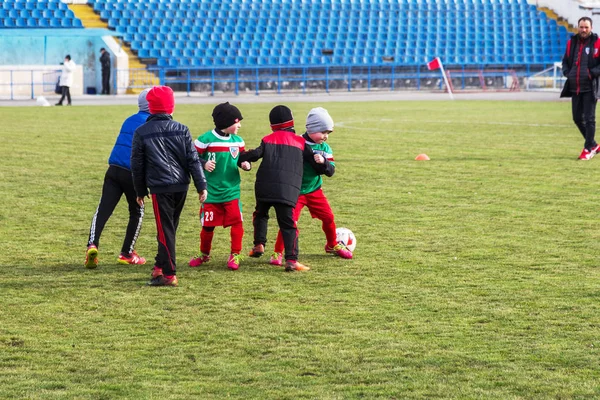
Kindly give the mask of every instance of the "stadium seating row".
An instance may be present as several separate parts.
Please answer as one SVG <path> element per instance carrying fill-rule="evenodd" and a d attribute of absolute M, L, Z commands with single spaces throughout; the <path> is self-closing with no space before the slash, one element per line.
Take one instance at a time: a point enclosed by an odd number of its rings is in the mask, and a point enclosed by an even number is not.
<path fill-rule="evenodd" d="M 569 32 L 525 0 L 96 0 L 90 3 L 103 20 L 123 38 L 140 57 L 150 63 L 170 67 L 204 67 L 234 65 L 277 65 L 295 63 L 311 65 L 360 64 L 381 64 L 391 60 L 396 63 L 417 65 L 432 57 L 441 56 L 447 64 L 487 63 L 492 64 L 521 63 L 548 63 L 560 60 Z M 3 0 L 0 7 L 0 23 L 9 28 L 64 28 L 81 27 L 81 23 L 60 0 Z"/>
<path fill-rule="evenodd" d="M 83 28 L 82 22 L 74 14 L 67 5 L 59 0 L 3 0 L 0 4 L 0 27 L 5 28 Z"/>
<path fill-rule="evenodd" d="M 178 67 L 190 67 L 234 65 L 275 65 L 299 62 L 311 65 L 327 65 L 339 63 L 381 64 L 384 58 L 407 64 L 422 64 L 422 58 L 441 56 L 449 63 L 482 62 L 496 64 L 519 62 L 549 63 L 561 58 L 568 32 L 524 0 L 506 1 L 473 0 L 439 1 L 398 1 L 374 0 L 365 2 L 357 1 L 329 0 L 319 1 L 251 0 L 242 2 L 235 0 L 214 1 L 192 0 L 176 2 L 149 0 L 157 5 L 157 12 L 138 8 L 139 1 L 120 2 L 113 0 L 100 0 L 94 6 L 137 52 L 142 58 L 155 59 L 159 66 Z M 472 18 L 467 10 L 479 9 L 487 18 Z M 239 13 L 235 7 L 224 7 L 225 4 L 239 6 L 247 12 Z M 528 39 L 534 33 L 545 40 L 532 41 Z M 413 35 L 432 38 L 426 41 L 414 40 Z M 525 25 L 520 22 L 524 18 L 531 22 Z M 353 11 L 347 13 L 336 11 L 336 9 Z M 159 12 L 164 18 L 154 18 Z M 279 7 L 268 7 L 275 2 Z"/>
<path fill-rule="evenodd" d="M 0 20 L 0 24 L 5 28 L 76 28 L 84 28 L 81 22 L 79 19 L 65 18 L 15 18 L 5 18 Z"/>
<path fill-rule="evenodd" d="M 56 9 L 64 10 L 68 10 L 67 4 L 62 2 L 58 0 L 15 0 L 6 0 L 1 2 L 0 3 L 0 8 L 7 10 L 18 10 L 16 11 L 25 10 L 58 10 Z"/>

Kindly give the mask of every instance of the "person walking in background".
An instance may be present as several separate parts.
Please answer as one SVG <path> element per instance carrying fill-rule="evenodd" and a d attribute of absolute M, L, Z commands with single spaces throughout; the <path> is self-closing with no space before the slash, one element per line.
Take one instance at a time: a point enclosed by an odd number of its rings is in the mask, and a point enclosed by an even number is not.
<path fill-rule="evenodd" d="M 71 101 L 70 88 L 73 83 L 73 74 L 75 70 L 76 64 L 71 59 L 71 55 L 66 55 L 63 63 L 62 64 L 62 70 L 59 84 L 61 88 L 62 92 L 61 97 L 59 101 L 56 105 L 61 107 L 66 96 L 67 101 L 67 105 L 72 105 Z"/>
<path fill-rule="evenodd" d="M 151 193 L 157 231 L 158 249 L 152 274 L 152 278 L 148 285 L 153 286 L 179 286 L 176 274 L 176 233 L 188 191 L 191 173 L 201 204 L 207 199 L 207 184 L 197 152 L 194 146 L 188 127 L 174 120 L 172 116 L 175 104 L 172 88 L 165 86 L 155 86 L 146 95 L 151 115 L 146 122 L 135 131 L 132 146 L 131 167 L 138 204 L 142 207 L 146 196 Z"/>
<path fill-rule="evenodd" d="M 278 223 L 283 239 L 285 251 L 285 271 L 306 271 L 311 269 L 298 262 L 298 243 L 296 223 L 293 218 L 293 211 L 299 196 L 303 172 L 303 161 L 309 162 L 314 169 L 322 173 L 325 167 L 322 158 L 319 158 L 321 168 L 310 146 L 306 145 L 303 138 L 295 134 L 293 116 L 291 110 L 287 106 L 279 105 L 271 110 L 269 117 L 272 133 L 263 138 L 258 148 L 240 153 L 238 161 L 239 167 L 244 162 L 254 162 L 263 158 L 256 175 L 255 188 L 256 206 L 253 215 L 254 237 L 254 246 L 250 253 L 250 257 L 259 257 L 264 254 L 268 227 L 269 211 L 271 207 L 275 208 Z"/>
<path fill-rule="evenodd" d="M 201 229 L 200 236 L 200 254 L 191 259 L 189 263 L 190 267 L 198 267 L 210 261 L 210 254 L 215 226 L 230 227 L 231 252 L 227 262 L 227 267 L 232 270 L 238 270 L 240 263 L 243 237 L 244 231 L 243 227 L 242 206 L 240 198 L 240 185 L 241 181 L 237 161 L 239 154 L 245 150 L 245 142 L 238 134 L 243 117 L 238 108 L 227 102 L 217 105 L 214 109 L 212 115 L 215 128 L 201 135 L 194 143 L 204 168 L 208 187 L 208 196 L 200 210 Z M 251 165 L 247 162 L 242 164 L 241 168 L 247 171 L 251 169 Z"/>
<path fill-rule="evenodd" d="M 102 77 L 102 90 L 101 94 L 110 94 L 110 84 L 111 64 L 111 60 L 109 52 L 104 48 L 100 49 L 101 54 L 100 58 Z"/>
<path fill-rule="evenodd" d="M 325 166 L 318 173 L 310 163 L 305 162 L 299 198 L 293 213 L 294 222 L 298 222 L 302 209 L 306 206 L 310 212 L 311 216 L 320 220 L 322 224 L 322 229 L 326 237 L 325 252 L 335 254 L 344 259 L 352 259 L 353 255 L 343 244 L 336 241 L 336 226 L 333 212 L 327 198 L 323 192 L 322 187 L 323 180 L 321 174 L 331 177 L 335 172 L 335 166 L 332 149 L 326 142 L 334 127 L 334 122 L 327 110 L 321 107 L 310 109 L 306 122 L 306 133 L 302 136 L 306 145 L 311 147 L 315 155 L 315 159 Z M 270 260 L 270 264 L 280 266 L 282 265 L 282 255 L 284 248 L 283 238 L 280 231 L 277 236 L 274 251 Z"/>
<path fill-rule="evenodd" d="M 123 194 L 125 194 L 129 207 L 129 220 L 124 241 L 117 262 L 121 264 L 142 265 L 147 261 L 137 254 L 134 248 L 141 229 L 144 210 L 143 203 L 141 207 L 137 202 L 131 171 L 130 163 L 132 142 L 135 130 L 144 123 L 150 115 L 146 98 L 149 89 L 145 89 L 138 97 L 138 112 L 125 120 L 122 126 L 108 161 L 109 166 L 104 178 L 104 182 L 100 201 L 91 223 L 85 262 L 85 268 L 96 268 L 98 264 L 98 252 L 100 237 L 106 223 L 112 214 Z"/>
<path fill-rule="evenodd" d="M 595 118 L 597 99 L 600 95 L 600 86 L 598 81 L 600 74 L 600 42 L 597 35 L 592 32 L 592 20 L 588 17 L 583 17 L 578 20 L 578 34 L 569 39 L 562 63 L 563 74 L 567 78 L 560 97 L 572 97 L 572 117 L 577 127 L 585 140 L 584 147 L 578 160 L 589 160 L 600 151 L 600 147 L 595 140 L 595 131 L 596 123 Z"/>

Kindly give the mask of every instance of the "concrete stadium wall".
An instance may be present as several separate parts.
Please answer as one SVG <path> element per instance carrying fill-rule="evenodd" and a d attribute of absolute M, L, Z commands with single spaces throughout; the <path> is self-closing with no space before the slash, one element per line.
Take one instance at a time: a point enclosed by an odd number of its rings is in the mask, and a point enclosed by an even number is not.
<path fill-rule="evenodd" d="M 0 31 L 0 66 L 8 67 L 27 66 L 28 70 L 48 66 L 55 66 L 63 61 L 65 55 L 69 54 L 77 65 L 82 67 L 82 89 L 85 94 L 88 88 L 94 88 L 99 93 L 101 89 L 101 68 L 99 60 L 100 54 L 100 48 L 105 47 L 110 53 L 114 64 L 116 58 L 112 48 L 107 46 L 103 36 L 113 36 L 114 32 L 103 29 L 5 29 Z"/>
<path fill-rule="evenodd" d="M 0 66 L 0 98 L 5 99 L 21 99 L 36 98 L 39 96 L 46 96 L 50 94 L 54 94 L 55 85 L 60 75 L 61 66 L 60 64 L 42 66 L 34 65 L 26 65 Z M 71 95 L 75 96 L 84 94 L 83 77 L 83 67 L 78 64 L 73 75 L 73 85 L 70 89 Z"/>

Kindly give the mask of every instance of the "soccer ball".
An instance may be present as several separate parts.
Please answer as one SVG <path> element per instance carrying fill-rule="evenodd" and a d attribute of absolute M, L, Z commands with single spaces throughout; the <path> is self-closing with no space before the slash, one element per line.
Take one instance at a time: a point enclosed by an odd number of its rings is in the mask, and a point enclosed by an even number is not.
<path fill-rule="evenodd" d="M 336 241 L 345 245 L 352 253 L 356 247 L 356 238 L 353 232 L 347 228 L 341 227 L 336 229 Z"/>

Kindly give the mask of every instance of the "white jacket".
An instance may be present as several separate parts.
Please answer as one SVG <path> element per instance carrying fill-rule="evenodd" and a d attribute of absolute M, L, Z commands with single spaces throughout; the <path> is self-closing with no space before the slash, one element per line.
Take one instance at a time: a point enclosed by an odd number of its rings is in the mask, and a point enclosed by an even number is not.
<path fill-rule="evenodd" d="M 73 74 L 75 70 L 76 64 L 71 60 L 66 62 L 65 62 L 62 67 L 62 72 L 60 78 L 60 86 L 66 86 L 71 87 L 73 83 Z"/>

